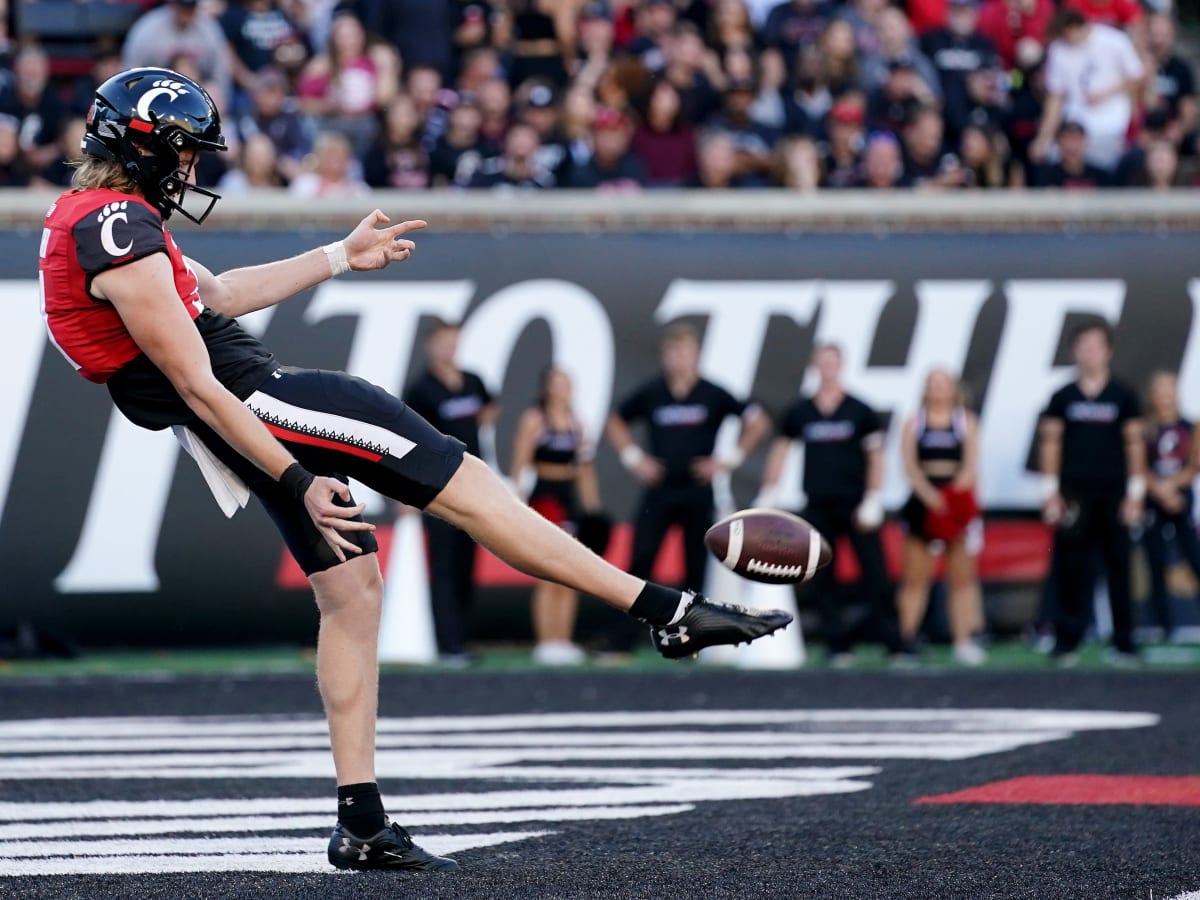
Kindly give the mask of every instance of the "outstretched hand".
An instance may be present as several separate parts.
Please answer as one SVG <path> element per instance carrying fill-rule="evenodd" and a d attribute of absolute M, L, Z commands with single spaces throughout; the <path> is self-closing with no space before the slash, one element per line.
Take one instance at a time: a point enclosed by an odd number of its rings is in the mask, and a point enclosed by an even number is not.
<path fill-rule="evenodd" d="M 365 531 L 374 531 L 374 525 L 354 519 L 365 510 L 364 502 L 354 506 L 343 505 L 351 502 L 351 494 L 348 486 L 339 480 L 322 476 L 314 478 L 304 496 L 305 507 L 317 529 L 340 562 L 346 562 L 347 554 L 358 555 L 363 552 L 360 547 L 343 536 L 340 532 Z M 339 498 L 343 504 L 336 503 Z"/>
<path fill-rule="evenodd" d="M 393 262 L 405 261 L 415 248 L 414 242 L 401 238 L 405 233 L 426 228 L 427 223 L 422 220 L 411 220 L 388 226 L 391 220 L 381 210 L 377 209 L 362 220 L 344 240 L 343 244 L 351 270 L 362 271 L 381 269 Z"/>

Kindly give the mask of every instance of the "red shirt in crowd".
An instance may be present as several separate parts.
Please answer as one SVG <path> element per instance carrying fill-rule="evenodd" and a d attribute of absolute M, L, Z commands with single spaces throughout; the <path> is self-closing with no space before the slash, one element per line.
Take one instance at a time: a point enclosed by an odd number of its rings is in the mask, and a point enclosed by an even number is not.
<path fill-rule="evenodd" d="M 985 0 L 980 11 L 977 27 L 977 32 L 992 41 L 1006 68 L 1012 68 L 1015 64 L 1015 45 L 1023 38 L 1036 39 L 1044 48 L 1047 44 L 1047 31 L 1055 10 L 1052 0 Z"/>

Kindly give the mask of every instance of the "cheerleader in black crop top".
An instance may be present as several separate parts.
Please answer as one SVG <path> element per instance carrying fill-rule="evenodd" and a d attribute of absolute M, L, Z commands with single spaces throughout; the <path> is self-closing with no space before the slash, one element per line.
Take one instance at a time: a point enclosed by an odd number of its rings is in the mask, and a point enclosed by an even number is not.
<path fill-rule="evenodd" d="M 978 550 L 981 527 L 974 514 L 974 492 L 977 468 L 978 426 L 976 415 L 963 407 L 958 380 L 947 371 L 938 369 L 928 375 L 921 409 L 903 423 L 902 450 L 906 473 L 914 491 L 900 514 L 908 530 L 904 551 L 904 576 L 898 596 L 901 637 L 908 642 L 915 639 L 925 616 L 934 572 L 936 551 L 944 548 L 949 615 L 955 658 L 964 665 L 981 665 L 986 655 L 972 638 L 983 626 L 981 595 L 974 558 Z M 965 529 L 951 529 L 949 539 L 941 539 L 937 532 L 946 530 L 944 523 L 966 508 L 972 521 Z"/>
<path fill-rule="evenodd" d="M 512 464 L 513 482 L 519 486 L 524 482 L 528 470 L 532 469 L 537 479 L 528 498 L 529 505 L 554 523 L 573 533 L 582 513 L 597 514 L 601 507 L 593 463 L 593 452 L 573 411 L 571 378 L 562 369 L 551 368 L 543 372 L 539 402 L 522 414 L 515 437 Z M 584 653 L 572 640 L 578 604 L 577 593 L 561 585 L 540 581 L 534 588 L 532 607 L 533 626 L 536 640 L 534 661 L 548 665 L 574 665 L 584 661 Z"/>

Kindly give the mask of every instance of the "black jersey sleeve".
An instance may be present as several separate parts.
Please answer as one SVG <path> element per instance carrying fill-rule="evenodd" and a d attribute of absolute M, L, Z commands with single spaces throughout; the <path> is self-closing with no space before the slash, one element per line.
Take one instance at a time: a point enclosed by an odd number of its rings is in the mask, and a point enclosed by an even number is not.
<path fill-rule="evenodd" d="M 493 402 L 495 398 L 488 389 L 482 378 L 474 373 L 466 373 L 467 378 L 472 387 L 473 392 L 477 394 L 482 400 L 483 405 L 487 405 Z"/>
<path fill-rule="evenodd" d="M 1119 401 L 1119 421 L 1123 423 L 1141 416 L 1141 404 L 1136 392 L 1126 386 L 1122 385 L 1121 397 Z"/>
<path fill-rule="evenodd" d="M 714 398 L 716 402 L 716 411 L 721 419 L 730 416 L 742 416 L 752 404 L 746 401 L 739 400 L 723 388 L 714 385 L 715 391 Z"/>
<path fill-rule="evenodd" d="M 627 423 L 632 423 L 649 416 L 651 411 L 650 392 L 653 386 L 648 384 L 639 388 L 629 395 L 621 402 L 616 411 L 618 416 Z"/>
<path fill-rule="evenodd" d="M 1051 397 L 1045 409 L 1042 414 L 1043 418 L 1065 420 L 1068 402 L 1067 395 L 1067 388 L 1062 388 L 1054 393 Z"/>
<path fill-rule="evenodd" d="M 73 232 L 79 264 L 89 279 L 112 268 L 167 250 L 165 235 L 160 217 L 137 201 L 121 201 L 109 204 L 89 213 L 74 225 Z"/>

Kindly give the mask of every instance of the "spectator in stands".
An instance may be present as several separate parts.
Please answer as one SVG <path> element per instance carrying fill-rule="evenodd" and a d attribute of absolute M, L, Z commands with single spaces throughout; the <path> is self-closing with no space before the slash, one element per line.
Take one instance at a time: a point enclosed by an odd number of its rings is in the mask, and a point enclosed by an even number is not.
<path fill-rule="evenodd" d="M 24 188 L 29 186 L 31 179 L 27 165 L 21 153 L 19 137 L 20 133 L 20 121 L 12 115 L 0 113 L 0 188 Z"/>
<path fill-rule="evenodd" d="M 482 118 L 477 101 L 469 94 L 460 94 L 457 102 L 450 111 L 446 131 L 438 138 L 430 155 L 430 184 L 434 187 L 443 187 L 456 184 L 462 185 L 468 183 L 485 155 L 492 155 L 480 134 Z"/>
<path fill-rule="evenodd" d="M 482 140 L 493 148 L 495 154 L 499 153 L 510 124 L 511 91 L 506 80 L 496 78 L 486 82 L 479 88 L 478 99 L 481 114 L 480 133 Z"/>
<path fill-rule="evenodd" d="M 523 488 L 527 474 L 531 469 L 537 478 L 528 495 L 529 505 L 547 519 L 570 533 L 580 536 L 581 518 L 587 514 L 599 514 L 602 508 L 594 464 L 594 441 L 588 439 L 574 410 L 571 378 L 564 370 L 551 366 L 543 372 L 537 403 L 525 410 L 517 424 L 512 456 L 512 483 Z M 540 580 L 534 587 L 531 608 L 535 642 L 533 661 L 542 665 L 578 665 L 585 661 L 585 654 L 573 640 L 578 607 L 578 594 L 573 589 Z"/>
<path fill-rule="evenodd" d="M 573 87 L 593 88 L 613 57 L 615 29 L 607 3 L 602 0 L 590 0 L 581 9 L 578 30 L 578 59 L 574 66 Z"/>
<path fill-rule="evenodd" d="M 491 4 L 485 0 L 475 0 L 470 4 L 432 0 L 352 0 L 346 5 L 356 14 L 368 33 L 381 39 L 397 52 L 403 65 L 409 69 L 415 66 L 430 66 L 447 79 L 451 78 L 456 58 L 454 43 L 455 30 L 459 28 L 465 7 L 476 6 L 479 14 L 486 19 Z M 387 104 L 384 99 L 379 106 Z"/>
<path fill-rule="evenodd" d="M 490 47 L 481 47 L 473 50 L 467 54 L 457 75 L 456 90 L 461 93 L 478 94 L 484 84 L 490 80 L 503 78 L 503 71 L 497 51 Z"/>
<path fill-rule="evenodd" d="M 267 134 L 260 132 L 254 134 L 244 141 L 240 149 L 238 166 L 227 171 L 218 184 L 219 191 L 224 195 L 266 190 L 276 190 L 284 187 L 286 183 L 280 171 L 279 160 L 275 144 Z"/>
<path fill-rule="evenodd" d="M 1176 53 L 1175 23 L 1169 14 L 1157 12 L 1147 16 L 1146 29 L 1147 48 L 1155 70 L 1153 76 L 1147 80 L 1148 96 L 1145 103 L 1147 111 L 1164 111 L 1168 120 L 1168 136 L 1177 147 L 1182 146 L 1185 138 L 1195 132 L 1198 122 L 1195 80 L 1192 66 Z"/>
<path fill-rule="evenodd" d="M 1049 49 L 1046 66 L 1046 100 L 1037 138 L 1029 152 L 1035 162 L 1045 162 L 1053 138 L 1062 122 L 1068 119 L 1079 123 L 1087 134 L 1086 156 L 1090 164 L 1109 172 L 1114 169 L 1123 151 L 1133 112 L 1133 95 L 1144 75 L 1143 67 L 1131 41 L 1124 33 L 1108 26 L 1089 23 L 1078 9 L 1067 9 L 1056 18 L 1055 38 Z"/>
<path fill-rule="evenodd" d="M 864 129 L 865 113 L 861 97 L 857 95 L 848 95 L 835 103 L 829 115 L 827 125 L 828 141 L 822 146 L 823 156 L 824 186 L 834 188 L 848 188 L 856 186 L 861 182 L 865 133 Z"/>
<path fill-rule="evenodd" d="M 1148 398 L 1147 447 L 1148 488 L 1143 541 L 1151 582 L 1150 607 L 1168 642 L 1174 637 L 1175 623 L 1167 581 L 1169 562 L 1168 551 L 1173 543 L 1196 578 L 1200 581 L 1200 543 L 1192 513 L 1194 499 L 1192 485 L 1200 465 L 1200 446 L 1194 424 L 1181 416 L 1178 403 L 1178 378 L 1173 372 L 1157 372 L 1151 381 Z"/>
<path fill-rule="evenodd" d="M 697 141 L 697 155 L 698 171 L 692 187 L 723 189 L 741 188 L 761 185 L 749 182 L 737 173 L 737 147 L 731 136 L 722 131 L 706 131 L 699 135 Z"/>
<path fill-rule="evenodd" d="M 1111 179 L 1110 184 L 1123 187 L 1146 187 L 1147 155 L 1151 145 L 1163 140 L 1168 140 L 1170 122 L 1166 109 L 1152 109 L 1146 113 L 1135 138 L 1121 158 Z"/>
<path fill-rule="evenodd" d="M 437 109 L 443 98 L 443 79 L 439 70 L 429 65 L 405 65 L 404 92 L 414 103 L 418 117 L 421 122 L 426 122 L 433 110 Z"/>
<path fill-rule="evenodd" d="M 894 134 L 885 131 L 872 133 L 867 140 L 863 156 L 862 175 L 858 186 L 873 189 L 890 189 L 898 187 L 905 174 L 900 145 Z"/>
<path fill-rule="evenodd" d="M 1007 187 L 1008 175 L 1006 170 L 1007 152 L 1007 143 L 1003 134 L 989 125 L 970 123 L 962 134 L 959 156 L 963 168 L 962 183 L 964 187 L 993 189 Z"/>
<path fill-rule="evenodd" d="M 276 164 L 285 181 L 290 181 L 302 172 L 304 159 L 312 151 L 314 132 L 311 120 L 300 114 L 298 102 L 288 94 L 288 83 L 283 71 L 269 66 L 257 73 L 251 95 L 251 110 L 237 120 L 237 134 L 244 143 L 257 135 L 266 135 L 275 147 Z"/>
<path fill-rule="evenodd" d="M 968 88 L 968 79 L 973 73 L 988 72 L 994 69 L 995 48 L 989 39 L 977 32 L 978 12 L 977 0 L 950 0 L 945 26 L 928 31 L 921 38 L 921 50 L 931 61 L 936 69 L 943 97 L 943 110 L 947 143 L 957 145 L 972 110 L 976 104 Z"/>
<path fill-rule="evenodd" d="M 125 67 L 119 51 L 115 49 L 99 51 L 92 64 L 90 71 L 86 74 L 77 78 L 71 88 L 68 103 L 70 112 L 79 116 L 86 117 L 92 105 L 96 87 L 122 71 Z"/>
<path fill-rule="evenodd" d="M 679 187 L 690 183 L 696 177 L 697 169 L 694 129 L 682 118 L 682 106 L 678 92 L 671 83 L 663 79 L 657 79 L 646 100 L 641 123 L 635 132 L 631 147 L 646 169 L 648 185 L 652 187 Z"/>
<path fill-rule="evenodd" d="M 1086 152 L 1087 140 L 1085 128 L 1077 122 L 1067 121 L 1060 126 L 1057 140 L 1058 158 L 1056 162 L 1042 166 L 1034 171 L 1031 186 L 1061 188 L 1076 190 L 1090 190 L 1108 186 L 1110 174 L 1088 162 Z"/>
<path fill-rule="evenodd" d="M 725 132 L 732 138 L 736 147 L 737 165 L 736 174 L 745 181 L 765 181 L 773 165 L 773 147 L 778 138 L 778 131 L 754 122 L 749 115 L 755 96 L 755 84 L 751 81 L 731 81 L 725 89 L 723 111 L 710 118 L 709 127 Z"/>
<path fill-rule="evenodd" d="M 197 0 L 170 0 L 165 5 L 151 10 L 140 17 L 131 28 L 124 43 L 122 55 L 125 67 L 146 66 L 168 66 L 173 58 L 185 56 L 194 60 L 203 81 L 218 84 L 226 97 L 232 96 L 233 56 L 220 24 Z"/>
<path fill-rule="evenodd" d="M 1011 69 L 1018 65 L 1017 46 L 1022 40 L 1032 40 L 1040 47 L 1045 47 L 1049 27 L 1055 8 L 1053 0 L 983 0 L 976 31 L 991 41 L 1000 57 L 1005 69 Z"/>
<path fill-rule="evenodd" d="M 781 141 L 776 148 L 774 162 L 773 183 L 781 187 L 804 192 L 816 191 L 821 185 L 823 180 L 820 154 L 816 144 L 809 136 L 789 136 Z"/>
<path fill-rule="evenodd" d="M 419 130 L 420 124 L 413 101 L 406 94 L 399 94 L 389 102 L 385 111 L 382 129 L 363 161 L 363 177 L 367 184 L 374 188 L 413 190 L 426 188 L 430 184 L 431 170 L 429 155 L 421 144 Z"/>
<path fill-rule="evenodd" d="M 544 79 L 559 87 L 567 85 L 569 68 L 575 63 L 577 32 L 577 5 L 571 0 L 510 0 L 497 10 L 495 37 L 498 46 L 506 47 L 510 52 L 509 75 L 511 84 L 518 85 L 530 78 Z"/>
<path fill-rule="evenodd" d="M 595 119 L 598 107 L 593 89 L 577 83 L 567 93 L 562 104 L 560 122 L 560 134 L 567 147 L 573 166 L 587 162 L 592 153 L 592 125 Z"/>
<path fill-rule="evenodd" d="M 883 9 L 877 16 L 880 44 L 878 53 L 862 58 L 862 70 L 863 86 L 868 92 L 883 86 L 895 69 L 897 63 L 902 63 L 915 73 L 921 86 L 922 103 L 936 103 L 940 98 L 940 89 L 936 70 L 930 61 L 922 52 L 913 38 L 911 27 L 903 12 L 898 8 L 889 6 Z"/>
<path fill-rule="evenodd" d="M 758 56 L 764 44 L 752 25 L 748 8 L 743 0 L 714 0 L 708 22 L 708 43 L 723 60 L 732 52 L 746 53 L 752 57 Z"/>
<path fill-rule="evenodd" d="M 540 143 L 536 130 L 526 124 L 517 122 L 510 127 L 504 141 L 504 153 L 500 156 L 484 160 L 469 182 L 468 187 L 475 188 L 540 189 L 553 187 L 553 175 L 538 168 L 537 160 Z"/>
<path fill-rule="evenodd" d="M 67 112 L 51 79 L 48 55 L 38 45 L 28 44 L 19 50 L 14 59 L 13 77 L 0 84 L 0 114 L 11 116 L 18 120 L 20 149 L 26 165 L 34 172 L 50 163 L 58 154 L 57 139 Z"/>
<path fill-rule="evenodd" d="M 907 530 L 904 548 L 904 573 L 898 596 L 901 639 L 908 645 L 915 641 L 924 619 L 934 574 L 935 555 L 944 554 L 950 628 L 956 662 L 973 667 L 986 661 L 986 654 L 973 638 L 983 627 L 982 597 L 975 561 L 982 544 L 982 526 L 975 497 L 979 456 L 978 417 L 965 407 L 960 381 L 945 369 L 935 369 L 927 376 L 920 411 L 904 420 L 901 436 L 901 451 L 912 494 L 900 513 Z"/>
<path fill-rule="evenodd" d="M 873 129 L 890 132 L 899 135 L 919 108 L 936 106 L 936 98 L 916 70 L 914 61 L 906 56 L 889 61 L 888 73 L 884 82 L 870 94 L 868 102 L 868 121 Z"/>
<path fill-rule="evenodd" d="M 822 61 L 822 67 L 825 81 L 832 95 L 836 98 L 850 91 L 860 89 L 859 61 L 852 23 L 846 18 L 836 18 L 829 23 L 819 44 Z"/>
<path fill-rule="evenodd" d="M 1128 31 L 1140 23 L 1142 16 L 1142 8 L 1138 0 L 1065 0 L 1066 7 L 1080 12 L 1089 22 L 1110 27 L 1115 29 Z"/>
<path fill-rule="evenodd" d="M 84 118 L 71 118 L 66 121 L 61 128 L 56 144 L 57 156 L 43 168 L 35 180 L 35 186 L 62 189 L 70 186 L 75 170 L 74 163 L 82 158 L 81 145 L 85 134 L 86 122 Z"/>
<path fill-rule="evenodd" d="M 880 53 L 880 45 L 878 25 L 879 14 L 888 6 L 886 0 L 852 0 L 840 8 L 836 14 L 838 20 L 847 22 L 853 31 L 855 54 L 860 57 L 874 57 Z"/>
<path fill-rule="evenodd" d="M 461 0 L 457 5 L 457 22 L 453 31 L 452 40 L 455 59 L 455 67 L 460 73 L 469 68 L 469 61 L 482 51 L 495 57 L 492 32 L 493 6 L 489 0 Z M 447 72 L 445 77 L 449 78 L 453 73 Z"/>
<path fill-rule="evenodd" d="M 785 71 L 794 71 L 797 58 L 803 47 L 817 45 L 830 17 L 830 10 L 823 0 L 785 0 L 769 12 L 763 31 L 763 40 L 767 48 L 781 55 Z"/>
<path fill-rule="evenodd" d="M 668 63 L 669 48 L 672 38 L 672 32 L 677 22 L 677 11 L 673 0 L 644 0 L 634 6 L 634 36 L 624 49 L 626 53 L 635 57 L 651 72 L 661 71 Z"/>
<path fill-rule="evenodd" d="M 1165 139 L 1159 139 L 1151 143 L 1146 152 L 1144 171 L 1142 177 L 1142 186 L 1154 190 L 1168 190 L 1180 186 L 1179 177 L 1179 162 L 1178 153 L 1173 143 Z"/>
<path fill-rule="evenodd" d="M 366 34 L 360 21 L 350 13 L 340 12 L 333 18 L 327 50 L 310 60 L 296 85 L 302 111 L 318 120 L 323 131 L 336 131 L 349 138 L 357 156 L 365 154 L 378 129 L 377 112 L 386 107 L 398 89 L 399 61 L 393 48 L 382 44 L 368 46 Z"/>
<path fill-rule="evenodd" d="M 233 79 L 242 93 L 248 94 L 254 90 L 257 74 L 267 67 L 275 67 L 291 73 L 297 73 L 309 58 L 310 52 L 306 37 L 301 28 L 283 8 L 279 0 L 230 0 L 220 19 L 220 24 L 232 51 Z"/>
<path fill-rule="evenodd" d="M 924 190 L 936 190 L 961 187 L 963 183 L 964 173 L 957 155 L 946 151 L 943 144 L 943 124 L 941 115 L 935 107 L 921 107 L 913 113 L 903 132 L 904 170 L 901 186 L 912 187 Z"/>
<path fill-rule="evenodd" d="M 783 93 L 784 129 L 788 134 L 801 134 L 820 135 L 821 126 L 834 102 L 834 93 L 829 84 L 825 65 L 826 59 L 821 49 L 816 46 L 810 46 L 801 50 L 797 58 L 796 68 L 788 90 Z"/>
<path fill-rule="evenodd" d="M 645 168 L 639 159 L 629 150 L 633 127 L 625 115 L 616 110 L 602 108 L 597 112 L 594 123 L 594 153 L 589 161 L 572 169 L 567 185 L 574 188 L 599 188 L 604 190 L 626 192 L 639 190 L 647 181 Z"/>
<path fill-rule="evenodd" d="M 571 178 L 573 159 L 560 129 L 559 105 L 552 83 L 539 79 L 533 79 L 521 85 L 517 91 L 515 101 L 517 120 L 532 127 L 538 133 L 539 145 L 536 167 L 553 178 L 550 186 L 565 186 Z"/>
<path fill-rule="evenodd" d="M 680 96 L 684 119 L 694 125 L 700 125 L 721 106 L 719 88 L 723 83 L 724 77 L 715 55 L 704 46 L 699 30 L 692 22 L 681 22 L 674 27 L 664 45 L 665 67 L 662 71 L 663 76 L 673 84 Z"/>
<path fill-rule="evenodd" d="M 339 131 L 328 131 L 320 134 L 316 140 L 309 170 L 298 175 L 289 185 L 289 191 L 298 197 L 311 198 L 339 198 L 362 197 L 369 194 L 369 188 L 357 174 L 357 165 L 349 139 Z"/>
<path fill-rule="evenodd" d="M 1045 97 L 1044 72 L 1044 48 L 1031 38 L 1021 39 L 1017 46 L 1017 67 L 1010 74 L 1011 83 L 1005 120 L 1005 131 L 1010 147 L 1014 184 L 1020 185 L 1032 183 L 1038 164 L 1031 159 L 1030 152 L 1040 127 Z"/>

